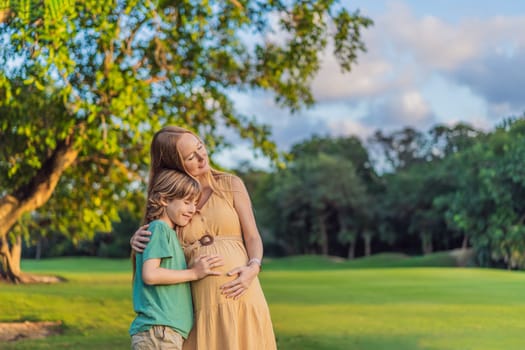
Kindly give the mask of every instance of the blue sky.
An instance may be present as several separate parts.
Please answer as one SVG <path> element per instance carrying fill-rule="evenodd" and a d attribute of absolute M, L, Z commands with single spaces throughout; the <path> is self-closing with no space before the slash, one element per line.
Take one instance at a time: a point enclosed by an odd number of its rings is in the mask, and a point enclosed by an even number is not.
<path fill-rule="evenodd" d="M 487 131 L 507 117 L 523 115 L 525 108 L 525 1 L 511 0 L 498 1 L 436 0 L 415 1 L 405 0 L 363 0 L 358 1 L 343 1 L 342 5 L 353 11 L 359 8 L 361 13 L 373 19 L 375 24 L 364 32 L 364 38 L 368 51 L 358 56 L 358 62 L 350 73 L 342 74 L 330 52 L 322 53 L 322 69 L 311 85 L 317 102 L 314 107 L 292 115 L 287 111 L 276 107 L 270 94 L 258 93 L 232 94 L 236 108 L 243 114 L 256 117 L 258 121 L 272 126 L 274 142 L 285 152 L 290 146 L 314 135 L 339 136 L 356 135 L 364 141 L 378 129 L 388 132 L 410 126 L 425 132 L 436 124 L 453 124 L 462 120 Z M 262 167 L 268 162 L 255 158 L 240 142 L 237 148 L 213 156 L 220 165 L 232 167 L 242 160 L 249 160 Z"/>

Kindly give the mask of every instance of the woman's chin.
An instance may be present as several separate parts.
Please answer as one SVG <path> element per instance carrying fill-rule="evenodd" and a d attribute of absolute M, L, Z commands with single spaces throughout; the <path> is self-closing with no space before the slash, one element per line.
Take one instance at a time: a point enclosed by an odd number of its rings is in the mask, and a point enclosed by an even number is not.
<path fill-rule="evenodd" d="M 208 163 L 202 167 L 199 168 L 199 176 L 200 176 L 204 175 L 210 171 L 210 167 Z"/>

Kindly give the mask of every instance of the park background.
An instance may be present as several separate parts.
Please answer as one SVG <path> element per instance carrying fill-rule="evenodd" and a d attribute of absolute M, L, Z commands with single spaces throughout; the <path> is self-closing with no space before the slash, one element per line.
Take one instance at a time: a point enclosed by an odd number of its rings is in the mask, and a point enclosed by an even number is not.
<path fill-rule="evenodd" d="M 129 238 L 141 222 L 151 134 L 165 124 L 177 124 L 193 129 L 205 139 L 217 167 L 240 175 L 248 186 L 265 247 L 264 273 L 260 276 L 272 311 L 279 349 L 522 349 L 525 341 L 521 340 L 525 257 L 525 125 L 520 63 L 523 53 L 521 8 L 504 5 L 476 11 L 470 20 L 457 15 L 461 7 L 448 6 L 453 17 L 435 16 L 411 2 L 380 3 L 385 6 L 322 1 L 193 3 L 151 2 L 79 2 L 55 0 L 43 3 L 9 1 L 1 3 L 0 131 L 2 136 L 0 219 L 1 250 L 0 321 L 60 321 L 60 334 L 44 339 L 0 343 L 1 348 L 127 348 L 126 330 L 133 316 L 130 293 Z M 36 284 L 52 274 L 66 279 L 64 283 Z"/>

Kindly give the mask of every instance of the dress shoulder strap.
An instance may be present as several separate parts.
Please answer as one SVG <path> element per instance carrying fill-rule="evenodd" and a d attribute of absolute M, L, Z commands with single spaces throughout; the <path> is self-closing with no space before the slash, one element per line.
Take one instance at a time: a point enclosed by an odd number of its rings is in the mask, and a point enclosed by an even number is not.
<path fill-rule="evenodd" d="M 224 197 L 230 206 L 234 207 L 234 200 L 233 195 L 232 182 L 234 175 L 226 173 L 222 173 L 220 174 L 216 174 L 214 177 L 217 186 L 216 190 L 219 192 L 220 196 Z"/>

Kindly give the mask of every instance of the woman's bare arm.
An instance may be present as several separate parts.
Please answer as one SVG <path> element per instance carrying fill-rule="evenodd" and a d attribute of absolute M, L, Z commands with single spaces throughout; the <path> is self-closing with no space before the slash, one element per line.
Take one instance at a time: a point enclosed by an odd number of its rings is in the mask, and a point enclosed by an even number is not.
<path fill-rule="evenodd" d="M 257 228 L 249 194 L 244 184 L 240 178 L 234 177 L 232 181 L 232 185 L 234 201 L 234 206 L 239 218 L 245 244 L 249 259 L 249 265 L 240 266 L 228 272 L 229 276 L 238 275 L 236 279 L 221 286 L 222 292 L 227 298 L 237 298 L 246 292 L 247 289 L 258 274 L 260 270 L 260 264 L 263 254 L 263 246 L 261 237 Z"/>

